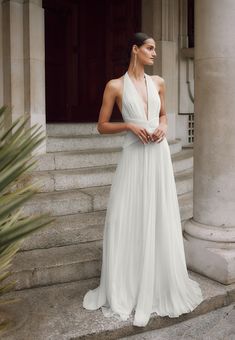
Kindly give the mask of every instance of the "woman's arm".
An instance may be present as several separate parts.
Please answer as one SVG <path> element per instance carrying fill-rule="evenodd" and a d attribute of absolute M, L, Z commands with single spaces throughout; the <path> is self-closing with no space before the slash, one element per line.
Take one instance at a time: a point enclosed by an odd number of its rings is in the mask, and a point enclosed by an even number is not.
<path fill-rule="evenodd" d="M 106 85 L 103 95 L 102 105 L 100 110 L 97 128 L 100 134 L 116 133 L 124 131 L 129 130 L 129 124 L 125 122 L 116 123 L 112 122 L 109 122 L 113 109 L 118 92 L 118 83 L 116 83 L 120 80 L 110 80 Z"/>
<path fill-rule="evenodd" d="M 160 124 L 164 125 L 165 124 L 167 128 L 168 123 L 167 112 L 166 114 L 165 103 L 165 99 L 166 87 L 165 82 L 163 78 L 161 78 L 160 89 L 159 93 L 161 101 L 161 107 L 159 117 Z"/>
<path fill-rule="evenodd" d="M 165 99 L 166 87 L 164 79 L 160 77 L 157 78 L 160 79 L 160 85 L 159 83 L 159 79 L 158 82 L 160 88 L 159 90 L 159 94 L 161 102 L 161 106 L 159 116 L 159 124 L 156 130 L 153 132 L 152 137 L 153 141 L 161 141 L 166 135 L 168 124 L 168 120 L 166 111 L 165 106 Z"/>

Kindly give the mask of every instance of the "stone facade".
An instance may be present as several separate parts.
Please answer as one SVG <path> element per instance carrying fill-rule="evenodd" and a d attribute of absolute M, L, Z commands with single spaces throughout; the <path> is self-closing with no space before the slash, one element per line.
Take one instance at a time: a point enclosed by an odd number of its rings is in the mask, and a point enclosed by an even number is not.
<path fill-rule="evenodd" d="M 187 80 L 191 82 L 193 91 L 193 77 L 195 72 L 195 111 L 194 176 L 194 218 L 185 223 L 185 245 L 188 267 L 225 284 L 235 282 L 235 174 L 234 170 L 235 158 L 234 133 L 235 81 L 235 46 L 234 42 L 235 22 L 235 4 L 233 0 L 222 2 L 218 0 L 195 0 L 195 61 L 193 61 L 193 53 L 187 57 L 187 53 L 183 55 L 180 50 L 187 47 L 187 0 L 142 0 L 142 30 L 152 35 L 156 41 L 158 57 L 155 65 L 147 71 L 151 74 L 158 74 L 165 79 L 167 87 L 166 105 L 169 119 L 168 139 L 173 141 L 179 136 L 186 144 L 188 115 L 183 116 L 178 113 L 193 113 L 194 107 L 188 89 Z M 6 124 L 10 124 L 19 114 L 30 114 L 30 124 L 41 123 L 46 133 L 45 104 L 45 63 L 44 30 L 44 13 L 41 0 L 0 0 L 0 72 L 0 103 L 8 105 L 12 110 L 12 116 L 7 116 Z M 46 143 L 39 151 L 46 153 Z"/>
<path fill-rule="evenodd" d="M 40 123 L 46 131 L 45 92 L 45 58 L 44 35 L 44 13 L 41 0 L 0 0 L 0 24 L 2 28 L 0 35 L 0 103 L 8 105 L 12 111 L 12 116 L 8 115 L 7 125 L 19 115 L 29 114 L 31 124 Z M 183 144 L 187 144 L 187 122 L 188 116 L 179 116 L 177 112 L 184 113 L 193 112 L 193 106 L 187 93 L 185 75 L 187 62 L 179 53 L 181 47 L 187 47 L 187 35 L 185 23 L 187 10 L 186 1 L 142 0 L 142 30 L 152 34 L 156 41 L 158 56 L 155 65 L 147 70 L 150 74 L 158 74 L 165 79 L 167 87 L 167 96 L 166 101 L 169 120 L 168 139 L 182 138 Z M 41 152 L 45 152 L 45 145 Z M 179 21 L 181 27 L 179 32 Z"/>
<path fill-rule="evenodd" d="M 154 66 L 149 68 L 149 74 L 157 74 L 161 76 L 165 79 L 167 90 L 166 104 L 169 122 L 168 136 L 170 140 L 179 137 L 184 145 L 188 145 L 188 124 L 189 114 L 194 112 L 194 107 L 189 95 L 187 81 L 191 82 L 193 91 L 193 87 L 194 71 L 193 73 L 194 64 L 192 58 L 186 58 L 181 52 L 182 48 L 187 49 L 188 45 L 187 20 L 187 0 L 176 1 L 172 0 L 142 0 L 142 30 L 147 32 L 154 37 L 156 44 L 157 57 Z"/>
<path fill-rule="evenodd" d="M 44 13 L 42 7 L 42 1 L 38 0 L 30 0 L 26 1 L 20 0 L 1 0 L 0 16 L 1 32 L 0 40 L 1 44 L 0 51 L 0 86 L 0 101 L 11 109 L 12 115 L 7 116 L 6 124 L 8 125 L 16 118 L 20 115 L 30 115 L 30 122 L 31 126 L 37 123 L 41 124 L 46 130 L 45 107 L 45 62 L 44 39 Z M 41 152 L 45 152 L 45 145 L 41 148 Z"/>
<path fill-rule="evenodd" d="M 194 270 L 225 284 L 235 282 L 235 174 L 234 168 L 235 164 L 235 140 L 234 136 L 235 126 L 234 114 L 235 100 L 235 2 L 231 0 L 224 1 L 199 0 L 195 2 L 195 114 L 194 174 L 194 187 L 193 218 L 185 224 L 186 238 L 185 243 L 189 266 Z"/>

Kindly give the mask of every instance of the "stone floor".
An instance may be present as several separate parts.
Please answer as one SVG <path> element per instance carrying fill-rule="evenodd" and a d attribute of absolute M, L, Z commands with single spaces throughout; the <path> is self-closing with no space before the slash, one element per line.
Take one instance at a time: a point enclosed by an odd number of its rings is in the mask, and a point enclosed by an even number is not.
<path fill-rule="evenodd" d="M 235 303 L 231 304 L 231 305 L 217 309 L 204 315 L 199 316 L 172 326 L 147 332 L 137 335 L 122 338 L 119 340 L 235 340 Z"/>
<path fill-rule="evenodd" d="M 82 299 L 86 291 L 96 287 L 99 282 L 99 278 L 57 285 L 24 290 L 7 294 L 5 298 L 15 297 L 21 299 L 13 304 L 2 306 L 0 316 L 3 317 L 4 313 L 13 321 L 8 330 L 2 335 L 1 339 L 8 340 L 57 340 L 80 339 L 119 339 L 134 335 L 133 339 L 151 339 L 170 339 L 174 340 L 183 339 L 198 339 L 200 338 L 193 338 L 193 328 L 195 333 L 203 334 L 203 327 L 205 331 L 205 337 L 200 339 L 217 340 L 214 335 L 219 336 L 219 329 L 224 326 L 228 328 L 228 333 L 234 331 L 233 324 L 235 321 L 230 321 L 234 316 L 233 304 L 235 301 L 235 284 L 226 286 L 190 271 L 189 272 L 190 277 L 198 282 L 202 289 L 204 300 L 192 313 L 184 314 L 177 318 L 161 317 L 153 314 L 146 327 L 137 327 L 132 325 L 133 319 L 133 314 L 128 321 L 121 322 L 114 318 L 105 318 L 100 309 L 96 311 L 91 311 L 85 310 L 82 306 Z M 217 310 L 212 318 L 208 313 L 224 306 L 228 306 L 225 312 Z M 204 324 L 200 327 L 200 322 L 194 318 L 202 315 Z M 233 340 L 231 333 L 229 338 L 217 338 L 223 340 Z M 155 334 L 147 332 L 158 329 Z M 211 329 L 211 333 L 206 334 L 206 329 Z M 228 311 L 228 315 L 224 320 L 223 317 Z M 169 334 L 175 335 L 169 338 Z M 219 326 L 220 322 L 223 326 Z"/>

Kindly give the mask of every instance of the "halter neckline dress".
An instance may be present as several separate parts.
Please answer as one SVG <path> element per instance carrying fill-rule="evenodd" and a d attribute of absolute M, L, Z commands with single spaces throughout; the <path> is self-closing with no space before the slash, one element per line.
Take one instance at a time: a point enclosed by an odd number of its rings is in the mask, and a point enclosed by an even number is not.
<path fill-rule="evenodd" d="M 113 176 L 107 208 L 104 228 L 102 262 L 100 282 L 99 286 L 86 292 L 83 299 L 83 307 L 89 310 L 96 310 L 100 307 L 105 317 L 114 317 L 123 321 L 133 316 L 133 326 L 146 326 L 153 312 L 161 316 L 177 317 L 194 309 L 203 301 L 202 291 L 198 283 L 189 278 L 186 265 L 178 200 L 169 146 L 166 137 L 160 143 L 154 142 L 144 143 L 132 132 L 128 131 L 125 137 L 122 151 L 118 160 L 116 171 Z M 142 99 L 126 71 L 123 79 L 122 116 L 124 121 L 143 126 L 151 133 L 159 126 L 159 116 L 161 105 L 160 97 L 152 78 L 145 73 L 148 103 L 148 118 L 146 115 Z"/>

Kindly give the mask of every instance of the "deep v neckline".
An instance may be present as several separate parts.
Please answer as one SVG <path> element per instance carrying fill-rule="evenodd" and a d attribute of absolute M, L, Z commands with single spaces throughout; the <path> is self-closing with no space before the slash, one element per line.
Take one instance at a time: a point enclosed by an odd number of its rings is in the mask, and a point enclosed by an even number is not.
<path fill-rule="evenodd" d="M 147 116 L 146 113 L 144 106 L 144 102 L 136 87 L 133 82 L 128 73 L 127 71 L 126 73 L 137 95 L 141 103 L 143 109 L 144 115 L 147 121 L 149 120 L 149 91 L 148 86 L 147 75 L 145 72 L 144 75 L 146 87 L 147 101 Z"/>

